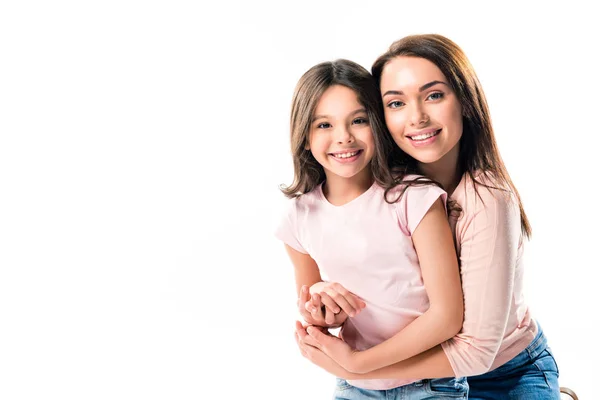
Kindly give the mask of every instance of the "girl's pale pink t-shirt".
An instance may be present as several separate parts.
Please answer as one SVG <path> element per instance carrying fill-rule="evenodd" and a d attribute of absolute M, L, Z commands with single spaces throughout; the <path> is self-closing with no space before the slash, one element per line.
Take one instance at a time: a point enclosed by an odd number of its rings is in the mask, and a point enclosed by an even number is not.
<path fill-rule="evenodd" d="M 435 201 L 441 197 L 445 204 L 446 192 L 434 185 L 409 187 L 397 203 L 389 204 L 384 199 L 384 189 L 375 183 L 364 194 L 342 206 L 333 206 L 324 198 L 321 185 L 311 192 L 290 201 L 289 207 L 275 235 L 289 246 L 302 253 L 307 253 L 316 261 L 324 280 L 338 282 L 350 291 L 363 298 L 367 305 L 356 317 L 348 319 L 341 331 L 342 338 L 352 347 L 359 350 L 365 350 L 390 338 L 427 310 L 429 302 L 422 278 L 417 256 L 411 238 L 412 233 Z M 411 383 L 416 380 L 394 379 L 379 380 L 349 380 L 352 385 L 362 388 L 384 390 Z M 398 194 L 399 186 L 390 195 Z"/>

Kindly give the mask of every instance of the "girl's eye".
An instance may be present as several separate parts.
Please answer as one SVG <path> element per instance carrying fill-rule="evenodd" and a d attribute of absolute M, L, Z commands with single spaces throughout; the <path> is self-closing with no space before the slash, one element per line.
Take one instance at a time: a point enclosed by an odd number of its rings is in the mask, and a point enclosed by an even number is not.
<path fill-rule="evenodd" d="M 319 129 L 326 129 L 331 127 L 331 124 L 327 123 L 328 122 L 324 122 L 317 125 L 318 130 Z"/>
<path fill-rule="evenodd" d="M 438 100 L 443 98 L 444 96 L 444 94 L 440 92 L 436 92 L 431 94 L 426 98 L 433 100 Z"/>
<path fill-rule="evenodd" d="M 400 101 L 396 100 L 397 101 L 393 101 L 389 103 L 388 102 L 388 107 L 391 108 L 396 109 L 394 108 L 399 108 L 405 105 L 404 104 L 404 103 Z"/>
<path fill-rule="evenodd" d="M 364 124 L 368 123 L 368 119 L 363 117 L 360 117 L 353 120 L 353 124 Z"/>

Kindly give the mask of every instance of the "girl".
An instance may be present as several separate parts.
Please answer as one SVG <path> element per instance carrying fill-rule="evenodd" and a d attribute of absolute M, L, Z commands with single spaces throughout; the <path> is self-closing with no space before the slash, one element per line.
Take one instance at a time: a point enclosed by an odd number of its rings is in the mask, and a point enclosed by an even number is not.
<path fill-rule="evenodd" d="M 462 297 L 458 265 L 445 209 L 445 192 L 429 180 L 416 177 L 402 181 L 405 175 L 391 176 L 388 158 L 400 164 L 402 153 L 394 148 L 391 138 L 385 131 L 377 82 L 365 69 L 350 61 L 339 60 L 316 65 L 304 74 L 297 85 L 293 99 L 291 117 L 291 141 L 295 175 L 293 184 L 282 190 L 291 200 L 276 234 L 283 242 L 295 269 L 296 286 L 303 300 L 307 300 L 307 287 L 313 286 L 313 291 L 321 291 L 324 303 L 331 301 L 326 289 L 338 289 L 339 305 L 323 318 L 313 310 L 306 318 L 308 323 L 328 327 L 344 324 L 340 334 L 356 351 L 340 352 L 338 360 L 349 371 L 366 372 L 396 363 L 437 345 L 458 332 L 463 319 Z M 388 398 L 402 395 L 407 399 L 442 398 L 448 389 L 453 395 L 467 397 L 465 379 L 441 379 L 423 384 L 412 379 L 394 378 L 385 380 L 359 379 L 341 383 L 336 389 L 336 398 Z M 382 184 L 392 180 L 402 183 L 386 192 Z M 339 284 L 331 285 L 323 284 L 321 273 Z M 358 296 L 343 295 L 347 288 Z"/>
<path fill-rule="evenodd" d="M 403 362 L 362 375 L 350 373 L 326 354 L 333 352 L 348 351 L 347 344 L 316 330 L 307 331 L 297 323 L 297 338 L 302 353 L 312 361 L 338 376 L 354 379 L 365 378 L 428 378 L 458 376 L 469 376 L 469 399 L 559 399 L 558 369 L 542 330 L 531 315 L 523 297 L 523 267 L 522 258 L 525 239 L 529 238 L 531 229 L 518 194 L 499 155 L 483 90 L 467 57 L 455 43 L 440 35 L 417 35 L 404 38 L 392 44 L 389 50 L 377 59 L 372 68 L 373 75 L 379 81 L 387 126 L 396 144 L 411 157 L 404 168 L 406 172 L 418 172 L 440 183 L 463 210 L 460 218 L 450 218 L 460 262 L 465 305 L 465 317 L 461 332 L 446 342 Z M 394 182 L 390 181 L 383 186 L 391 186 Z"/>

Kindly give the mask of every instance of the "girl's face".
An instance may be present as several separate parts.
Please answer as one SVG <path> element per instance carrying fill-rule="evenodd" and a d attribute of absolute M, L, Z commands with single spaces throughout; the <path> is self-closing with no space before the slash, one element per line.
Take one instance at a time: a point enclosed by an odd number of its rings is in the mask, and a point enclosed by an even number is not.
<path fill-rule="evenodd" d="M 328 180 L 335 179 L 335 176 L 348 179 L 355 177 L 363 178 L 362 174 L 370 174 L 369 164 L 374 154 L 374 142 L 366 110 L 360 103 L 356 94 L 352 89 L 341 85 L 335 85 L 328 88 L 320 98 L 314 113 L 310 129 L 308 146 L 315 159 L 323 166 Z"/>
<path fill-rule="evenodd" d="M 383 100 L 386 123 L 396 143 L 400 148 L 418 161 L 427 164 L 437 162 L 450 156 L 454 160 L 458 159 L 459 143 L 463 129 L 461 104 L 451 88 L 447 79 L 438 67 L 428 60 L 415 57 L 399 56 L 387 63 L 382 72 L 381 82 L 380 86 Z"/>

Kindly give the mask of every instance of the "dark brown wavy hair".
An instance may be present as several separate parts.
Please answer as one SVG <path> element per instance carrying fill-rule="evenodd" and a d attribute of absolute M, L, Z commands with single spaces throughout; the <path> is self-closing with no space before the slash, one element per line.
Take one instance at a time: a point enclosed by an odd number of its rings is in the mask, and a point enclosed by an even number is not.
<path fill-rule="evenodd" d="M 439 68 L 448 80 L 452 89 L 456 94 L 461 104 L 463 112 L 463 132 L 459 144 L 459 170 L 461 175 L 467 173 L 474 183 L 474 188 L 478 195 L 477 186 L 510 191 L 516 196 L 520 210 L 522 231 L 527 237 L 531 237 L 531 227 L 523 207 L 519 194 L 510 177 L 499 153 L 492 126 L 489 109 L 482 87 L 470 62 L 460 47 L 448 38 L 435 34 L 410 35 L 393 43 L 388 50 L 375 61 L 372 67 L 372 74 L 379 84 L 383 70 L 387 63 L 396 57 L 403 56 L 417 57 L 429 60 Z M 475 175 L 478 171 L 487 173 L 493 180 L 494 186 L 489 186 L 475 179 Z M 412 172 L 417 172 L 417 160 L 407 155 L 408 163 L 403 166 L 404 170 Z M 391 180 L 384 183 L 384 187 L 389 187 L 395 183 Z"/>
<path fill-rule="evenodd" d="M 349 88 L 355 92 L 359 102 L 365 109 L 373 135 L 375 150 L 370 165 L 375 181 L 381 185 L 394 179 L 391 173 L 391 166 L 407 163 L 406 155 L 394 142 L 384 122 L 383 105 L 378 83 L 365 68 L 354 62 L 342 59 L 321 63 L 311 68 L 303 74 L 296 86 L 292 101 L 290 125 L 291 139 L 291 150 L 293 158 L 294 174 L 294 180 L 290 186 L 281 186 L 282 192 L 288 197 L 293 198 L 309 192 L 325 181 L 325 173 L 323 168 L 306 148 L 309 138 L 312 119 L 319 100 L 326 90 L 335 85 L 341 85 Z M 433 182 L 425 178 L 420 178 L 407 182 L 408 186 L 428 184 Z M 394 180 L 401 180 L 404 176 L 396 176 Z M 400 196 L 393 200 L 399 200 Z"/>

